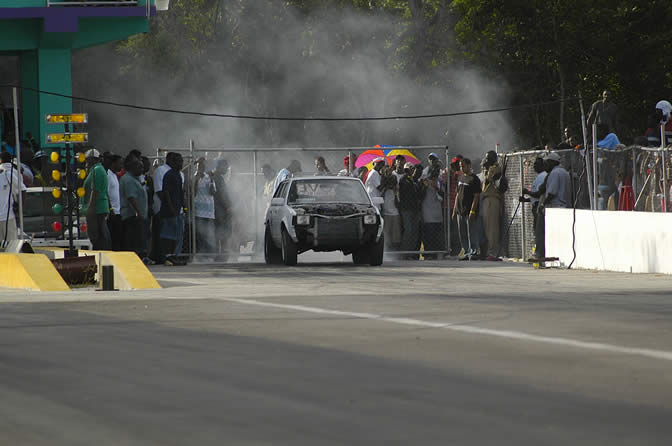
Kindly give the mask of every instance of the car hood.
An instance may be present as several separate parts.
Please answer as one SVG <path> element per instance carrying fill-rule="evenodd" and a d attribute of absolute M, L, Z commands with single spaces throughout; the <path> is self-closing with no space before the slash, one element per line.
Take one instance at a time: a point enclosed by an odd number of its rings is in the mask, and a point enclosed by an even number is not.
<path fill-rule="evenodd" d="M 293 209 L 303 209 L 306 213 L 327 216 L 343 216 L 361 213 L 365 213 L 373 208 L 371 205 L 343 203 L 317 203 L 315 204 L 307 204 L 293 205 Z"/>

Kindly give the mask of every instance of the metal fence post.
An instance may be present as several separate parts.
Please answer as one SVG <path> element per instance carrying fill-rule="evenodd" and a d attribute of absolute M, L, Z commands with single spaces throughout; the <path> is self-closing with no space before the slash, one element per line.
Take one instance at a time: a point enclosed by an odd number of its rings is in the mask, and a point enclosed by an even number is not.
<path fill-rule="evenodd" d="M 20 184 L 23 185 L 23 180 L 21 162 L 21 143 L 20 145 L 21 136 L 19 132 L 18 110 L 17 89 L 15 86 L 13 89 L 13 99 L 15 140 L 15 154 L 17 161 L 17 170 L 19 174 Z M 19 233 L 18 240 L 23 240 L 24 227 L 23 210 L 23 203 L 22 192 L 19 190 L 18 197 L 18 209 Z M 72 227 L 70 227 L 70 231 L 72 234 Z M 70 214 L 70 220 L 72 217 L 70 212 Z M 9 201 L 11 203 L 11 197 Z"/>
<path fill-rule="evenodd" d="M 452 215 L 450 211 L 451 184 L 450 155 L 448 146 L 445 147 L 445 158 L 446 166 L 445 164 L 446 174 L 445 195 L 444 200 L 448 201 L 444 208 L 444 216 L 445 226 L 444 230 L 445 244 L 445 251 L 450 254 L 453 250 L 451 244 L 451 221 Z"/>
<path fill-rule="evenodd" d="M 253 153 L 253 188 L 254 198 L 253 202 L 254 210 L 253 212 L 254 218 L 255 243 L 254 244 L 253 253 L 258 253 L 258 242 L 259 236 L 257 227 L 258 223 L 258 201 L 257 178 L 257 171 L 258 161 L 257 157 L 258 155 L 256 149 Z"/>
<path fill-rule="evenodd" d="M 189 250 L 190 260 L 193 260 L 196 253 L 196 234 L 194 204 L 194 194 L 192 190 L 193 165 L 194 161 L 194 141 L 190 138 L 189 147 L 190 160 L 188 170 L 187 188 L 188 192 L 189 214 L 189 225 L 190 229 L 189 233 L 190 239 L 190 248 Z"/>
<path fill-rule="evenodd" d="M 593 171 L 593 209 L 598 211 L 598 185 L 597 158 L 597 124 L 593 122 L 592 126 L 593 148 L 593 157 L 592 161 Z"/>
<path fill-rule="evenodd" d="M 664 206 L 663 212 L 668 212 L 668 201 L 667 180 L 666 163 L 665 148 L 661 152 L 662 171 L 663 189 L 663 208 Z"/>
<path fill-rule="evenodd" d="M 521 259 L 525 260 L 527 252 L 526 229 L 526 220 L 525 203 L 521 203 L 521 243 L 522 247 L 521 254 Z M 525 183 L 524 168 L 523 157 L 521 154 L 519 157 L 520 185 L 520 190 L 521 198 L 523 195 L 523 190 L 525 187 Z"/>

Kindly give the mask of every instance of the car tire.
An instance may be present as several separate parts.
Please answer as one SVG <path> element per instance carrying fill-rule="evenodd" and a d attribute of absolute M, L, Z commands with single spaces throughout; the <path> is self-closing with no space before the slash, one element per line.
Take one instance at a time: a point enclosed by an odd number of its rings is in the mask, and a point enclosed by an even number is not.
<path fill-rule="evenodd" d="M 384 235 L 381 234 L 380 239 L 376 242 L 372 242 L 370 246 L 370 252 L 369 257 L 371 266 L 379 266 L 383 264 L 384 252 Z"/>
<path fill-rule="evenodd" d="M 293 266 L 297 264 L 298 259 L 298 250 L 297 245 L 291 238 L 287 230 L 283 228 L 282 231 L 282 259 L 284 264 L 288 266 Z"/>
<path fill-rule="evenodd" d="M 265 232 L 264 243 L 264 256 L 266 264 L 273 264 L 277 265 L 282 263 L 282 250 L 276 247 L 271 237 L 270 229 L 267 225 Z"/>
<path fill-rule="evenodd" d="M 370 250 L 368 245 L 365 245 L 352 253 L 352 260 L 355 265 L 365 265 L 370 263 Z"/>

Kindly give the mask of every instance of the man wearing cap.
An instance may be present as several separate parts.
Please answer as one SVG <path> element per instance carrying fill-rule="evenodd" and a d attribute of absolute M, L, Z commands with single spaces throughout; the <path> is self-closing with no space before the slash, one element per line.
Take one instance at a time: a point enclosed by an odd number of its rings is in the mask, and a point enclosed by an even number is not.
<path fill-rule="evenodd" d="M 354 166 L 357 159 L 357 155 L 353 153 L 351 162 L 351 156 L 347 155 L 344 158 L 344 168 L 339 171 L 337 175 L 340 176 L 349 176 L 355 178 L 357 178 L 358 169 Z"/>
<path fill-rule="evenodd" d="M 385 166 L 385 158 L 379 157 L 373 160 L 373 168 L 370 172 L 366 180 L 365 186 L 367 191 L 372 198 L 377 197 L 381 197 L 381 177 L 380 173 L 381 169 Z"/>
<path fill-rule="evenodd" d="M 437 154 L 433 152 L 428 155 L 428 159 L 429 165 L 423 169 L 423 174 L 422 172 L 421 180 L 422 180 L 426 179 L 429 175 L 431 169 L 437 167 L 435 166 L 441 167 L 441 162 L 439 158 L 438 154 Z"/>
<path fill-rule="evenodd" d="M 414 173 L 415 169 L 412 163 L 408 162 L 404 164 L 404 175 L 400 178 L 398 186 L 398 192 L 399 210 L 402 222 L 402 236 L 400 249 L 403 251 L 414 251 L 419 250 L 421 226 L 421 202 L 420 198 L 421 192 L 421 187 L 414 177 Z M 404 258 L 409 259 L 417 260 L 417 255 L 411 256 L 408 255 Z"/>
<path fill-rule="evenodd" d="M 544 157 L 544 168 L 548 173 L 543 184 L 536 193 L 524 189 L 523 193 L 532 197 L 540 197 L 537 213 L 537 220 L 535 229 L 536 247 L 536 259 L 545 259 L 545 208 L 566 208 L 571 207 L 570 181 L 570 176 L 567 170 L 560 165 L 560 157 L 556 152 L 551 152 Z"/>
<path fill-rule="evenodd" d="M 111 247 L 111 239 L 107 222 L 109 211 L 108 186 L 108 178 L 107 173 L 100 161 L 100 152 L 95 149 L 91 149 L 84 153 L 88 172 L 83 185 L 86 194 L 80 200 L 82 214 L 87 215 L 87 219 L 95 216 L 96 222 L 89 222 L 89 236 L 94 250 L 109 250 Z M 88 212 L 90 204 L 95 207 L 92 212 Z"/>

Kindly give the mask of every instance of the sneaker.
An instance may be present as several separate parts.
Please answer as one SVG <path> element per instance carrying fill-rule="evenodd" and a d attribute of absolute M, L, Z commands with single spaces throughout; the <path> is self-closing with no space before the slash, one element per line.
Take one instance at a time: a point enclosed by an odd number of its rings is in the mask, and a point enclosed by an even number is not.
<path fill-rule="evenodd" d="M 174 266 L 175 264 L 172 260 L 168 259 L 166 259 L 164 263 L 165 266 Z"/>
<path fill-rule="evenodd" d="M 463 247 L 457 255 L 459 259 L 460 257 L 460 259 L 466 255 L 466 253 L 464 248 Z"/>

